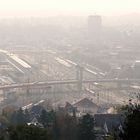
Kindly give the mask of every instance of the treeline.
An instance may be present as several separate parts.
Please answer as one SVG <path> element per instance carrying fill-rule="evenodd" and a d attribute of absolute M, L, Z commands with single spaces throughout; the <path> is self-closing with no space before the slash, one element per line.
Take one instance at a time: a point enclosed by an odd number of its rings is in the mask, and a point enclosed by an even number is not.
<path fill-rule="evenodd" d="M 62 110 L 58 110 L 56 111 L 52 110 L 47 112 L 44 108 L 40 111 L 34 110 L 34 114 L 32 111 L 24 110 L 20 109 L 16 111 L 7 110 L 3 110 L 2 114 L 0 118 L 0 140 L 100 140 L 99 137 L 103 140 L 139 140 L 140 138 L 140 105 L 134 105 L 130 104 L 130 105 L 122 107 L 119 111 L 119 113 L 121 112 L 124 117 L 124 124 L 117 130 L 112 130 L 111 133 L 108 133 L 104 135 L 97 133 L 96 128 L 95 130 L 96 123 L 93 116 L 89 114 L 84 115 L 81 117 L 77 117 L 74 112 L 70 116 L 70 114 Z"/>
<path fill-rule="evenodd" d="M 84 115 L 80 118 L 78 118 L 74 115 L 69 115 L 69 114 L 62 111 L 56 111 L 50 110 L 52 111 L 47 111 L 44 109 L 40 112 L 40 116 L 39 114 L 32 114 L 27 110 L 23 111 L 22 109 L 18 109 L 20 110 L 16 111 L 9 116 L 7 113 L 3 112 L 2 116 L 8 119 L 0 125 L 4 127 L 0 129 L 0 140 L 94 140 L 95 136 L 94 135 L 94 117 L 89 114 Z"/>
<path fill-rule="evenodd" d="M 107 140 L 140 140 L 140 104 L 131 104 L 131 103 L 128 105 L 122 106 L 119 111 L 120 112 L 124 115 L 124 123 L 122 127 L 120 127 L 119 131 L 118 131 L 114 129 L 112 132 L 109 136 Z"/>

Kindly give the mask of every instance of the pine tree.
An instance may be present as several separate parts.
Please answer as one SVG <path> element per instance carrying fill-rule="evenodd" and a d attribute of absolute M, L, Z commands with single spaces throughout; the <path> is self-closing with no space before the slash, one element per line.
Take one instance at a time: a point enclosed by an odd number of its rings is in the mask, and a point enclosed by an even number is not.
<path fill-rule="evenodd" d="M 123 130 L 123 132 L 121 132 L 120 137 L 124 140 L 140 140 L 140 105 L 133 105 L 135 106 L 131 106 L 131 112 L 127 114 L 124 125 Z"/>
<path fill-rule="evenodd" d="M 41 124 L 42 122 L 42 125 L 46 128 L 48 124 L 48 112 L 44 109 L 42 110 L 39 120 Z"/>
<path fill-rule="evenodd" d="M 83 116 L 79 123 L 79 135 L 78 133 L 79 140 L 94 140 L 95 139 L 94 132 L 94 118 L 89 114 L 87 114 Z"/>

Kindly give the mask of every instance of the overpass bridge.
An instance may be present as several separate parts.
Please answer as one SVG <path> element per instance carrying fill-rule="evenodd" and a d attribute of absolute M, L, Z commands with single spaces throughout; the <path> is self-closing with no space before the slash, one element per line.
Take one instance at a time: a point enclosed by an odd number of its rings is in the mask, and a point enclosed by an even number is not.
<path fill-rule="evenodd" d="M 109 104 L 116 103 L 123 104 L 125 100 L 129 100 L 127 99 L 131 97 L 129 96 L 137 96 L 140 92 L 140 86 L 139 88 L 134 86 L 130 83 L 136 83 L 134 82 L 140 83 L 140 79 L 99 79 L 95 80 L 83 80 L 81 85 L 81 81 L 75 80 L 52 81 L 37 82 L 25 83 L 6 85 L 0 86 L 0 90 L 4 92 L 3 93 L 4 98 L 9 98 L 9 95 L 15 96 L 15 92 L 11 92 L 15 89 L 16 93 L 21 93 L 21 96 L 23 96 L 23 100 L 31 99 L 41 99 L 45 97 L 53 99 L 54 101 L 60 98 L 60 96 L 64 98 L 66 97 L 66 96 L 71 98 L 88 97 L 92 98 L 98 104 L 111 103 Z M 124 86 L 122 85 L 121 87 L 113 86 L 108 87 L 102 86 L 102 83 L 115 83 L 115 85 L 122 84 L 120 83 L 127 84 Z M 76 85 L 76 88 L 68 88 L 64 85 L 69 85 L 72 87 L 74 87 L 70 85 Z M 57 90 L 54 88 L 61 87 Z M 126 91 L 127 95 L 122 92 Z M 23 90 L 23 92 L 20 92 L 20 89 Z M 79 87 L 79 85 L 81 86 L 83 87 Z M 136 102 L 137 102 L 136 98 L 134 101 L 136 100 Z"/>
<path fill-rule="evenodd" d="M 60 80 L 56 81 L 52 81 L 36 82 L 27 83 L 13 84 L 0 86 L 0 90 L 5 90 L 19 88 L 25 89 L 28 88 L 51 88 L 51 86 L 58 85 L 76 84 L 80 84 L 78 83 L 82 84 L 81 87 L 83 84 L 87 84 L 102 83 L 113 83 L 120 84 L 121 86 L 122 82 L 124 84 L 136 83 L 140 83 L 140 79 L 98 79 L 96 80 L 81 80 L 83 81 L 75 80 L 66 80 L 58 81 Z"/>

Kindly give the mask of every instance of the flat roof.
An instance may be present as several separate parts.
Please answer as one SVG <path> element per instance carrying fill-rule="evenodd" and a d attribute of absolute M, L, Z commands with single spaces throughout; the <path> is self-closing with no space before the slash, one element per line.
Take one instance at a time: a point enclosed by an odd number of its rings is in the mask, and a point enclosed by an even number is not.
<path fill-rule="evenodd" d="M 31 66 L 21 59 L 14 55 L 10 55 L 10 57 L 21 65 L 26 68 L 31 68 Z"/>

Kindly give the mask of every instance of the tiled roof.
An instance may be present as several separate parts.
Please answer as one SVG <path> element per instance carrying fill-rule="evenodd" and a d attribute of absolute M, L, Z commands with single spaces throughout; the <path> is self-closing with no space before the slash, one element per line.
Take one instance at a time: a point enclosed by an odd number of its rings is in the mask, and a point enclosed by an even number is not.
<path fill-rule="evenodd" d="M 95 126 L 98 127 L 104 128 L 105 122 L 107 126 L 109 131 L 115 128 L 117 128 L 121 125 L 119 124 L 123 124 L 124 117 L 122 115 L 118 114 L 96 114 L 94 115 L 95 121 Z"/>
<path fill-rule="evenodd" d="M 74 106 L 88 107 L 90 108 L 93 107 L 99 107 L 89 99 L 87 98 L 85 98 L 75 103 Z"/>

